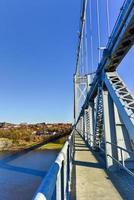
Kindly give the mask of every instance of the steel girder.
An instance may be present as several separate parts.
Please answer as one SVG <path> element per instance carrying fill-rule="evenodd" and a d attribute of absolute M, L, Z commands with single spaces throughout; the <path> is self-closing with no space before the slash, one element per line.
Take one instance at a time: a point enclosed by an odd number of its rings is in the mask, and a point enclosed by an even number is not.
<path fill-rule="evenodd" d="M 121 79 L 116 72 L 112 72 L 108 73 L 105 73 L 104 80 L 106 86 L 117 108 L 121 118 L 125 126 L 126 127 L 129 134 L 130 140 L 133 145 L 131 146 L 134 146 L 134 98 L 129 91 L 124 83 Z"/>
<path fill-rule="evenodd" d="M 121 9 L 121 11 L 117 20 L 110 38 L 105 51 L 104 52 L 101 64 L 103 68 L 107 71 L 115 71 L 118 66 L 123 58 L 124 58 L 128 51 L 132 46 L 134 42 L 134 1 L 132 0 L 125 0 L 125 1 Z"/>
<path fill-rule="evenodd" d="M 94 147 L 97 148 L 99 147 L 101 140 L 102 137 L 104 133 L 104 125 L 103 114 L 104 116 L 103 109 L 103 93 L 102 95 L 103 90 L 103 86 L 102 82 L 100 82 L 98 88 L 97 98 L 96 113 L 95 125 L 94 136 Z"/>
<path fill-rule="evenodd" d="M 79 121 L 81 115 L 82 116 L 84 112 L 84 111 L 88 106 L 90 101 L 97 95 L 97 92 L 98 84 L 102 78 L 103 73 L 105 73 L 107 71 L 115 71 L 118 66 L 123 58 L 124 58 L 129 50 L 132 46 L 134 42 L 134 0 L 125 0 L 125 1 L 122 8 L 114 28 L 106 48 L 104 51 L 102 59 L 97 69 L 96 74 L 94 78 L 93 83 L 92 82 L 91 87 L 87 95 L 87 97 L 84 103 L 77 121 Z"/>

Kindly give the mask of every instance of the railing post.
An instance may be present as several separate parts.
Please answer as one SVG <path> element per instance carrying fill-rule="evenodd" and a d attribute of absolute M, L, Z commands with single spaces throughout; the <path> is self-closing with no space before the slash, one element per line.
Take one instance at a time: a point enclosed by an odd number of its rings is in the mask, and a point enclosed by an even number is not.
<path fill-rule="evenodd" d="M 61 200 L 64 200 L 64 161 L 62 162 L 61 173 Z M 58 200 L 58 199 L 57 198 L 57 200 Z"/>
<path fill-rule="evenodd" d="M 60 170 L 57 176 L 56 187 L 56 200 L 62 200 L 62 192 L 61 188 L 62 190 L 61 179 L 61 172 Z"/>
<path fill-rule="evenodd" d="M 70 142 L 69 142 L 67 150 L 67 190 L 66 191 L 67 195 L 67 199 L 69 199 L 70 185 L 70 151 L 71 149 L 70 144 L 71 146 Z"/>
<path fill-rule="evenodd" d="M 66 196 L 67 184 L 67 155 L 65 155 L 63 163 L 63 170 L 64 178 L 63 176 L 64 186 L 63 184 L 64 192 L 64 200 L 66 200 Z M 66 151 L 66 153 L 67 153 L 67 152 Z"/>
<path fill-rule="evenodd" d="M 121 161 L 124 168 L 125 165 L 123 152 L 121 148 L 120 149 Z"/>

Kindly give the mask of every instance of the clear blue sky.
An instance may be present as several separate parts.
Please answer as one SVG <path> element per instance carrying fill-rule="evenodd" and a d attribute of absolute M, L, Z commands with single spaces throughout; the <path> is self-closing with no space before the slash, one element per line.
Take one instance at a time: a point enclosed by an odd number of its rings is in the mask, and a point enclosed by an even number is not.
<path fill-rule="evenodd" d="M 17 122 L 40 122 L 44 121 L 51 122 L 64 122 L 73 120 L 73 76 L 76 60 L 76 50 L 78 38 L 79 19 L 80 9 L 80 0 L 58 0 L 54 1 L 46 0 L 0 0 L 0 121 Z M 117 16 L 123 0 L 114 1 L 110 0 L 111 29 Z M 101 10 L 101 19 L 102 45 L 105 45 L 106 41 L 106 34 L 104 30 L 105 24 L 106 24 L 104 8 L 105 0 L 100 0 Z M 93 22 L 95 25 L 95 5 L 93 5 L 94 18 Z M 126 68 L 122 68 L 121 73 L 124 77 Z M 130 60 L 129 58 L 131 67 L 134 64 L 131 58 Z M 128 61 L 124 61 L 123 65 L 128 65 Z M 93 40 L 97 42 L 96 33 Z M 96 61 L 96 50 L 94 50 L 95 54 L 95 63 Z M 133 90 L 131 82 L 129 84 L 131 89 Z M 94 43 L 94 49 L 96 49 L 96 42 Z"/>

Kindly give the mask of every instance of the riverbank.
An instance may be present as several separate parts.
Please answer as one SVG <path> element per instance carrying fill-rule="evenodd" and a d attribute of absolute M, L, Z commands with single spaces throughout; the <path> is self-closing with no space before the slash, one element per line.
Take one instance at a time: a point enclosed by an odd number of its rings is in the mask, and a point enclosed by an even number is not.
<path fill-rule="evenodd" d="M 10 151 L 10 152 L 15 151 L 21 151 L 29 149 L 37 149 L 41 150 L 48 149 L 58 149 L 62 148 L 63 143 L 55 142 L 55 140 L 56 140 L 67 135 L 71 132 L 71 124 L 65 124 L 61 123 L 53 124 L 40 123 L 36 124 L 17 124 L 5 123 L 1 123 L 0 126 L 0 150 L 1 152 Z M 47 142 L 48 143 L 50 142 L 52 143 L 46 146 Z"/>
<path fill-rule="evenodd" d="M 21 141 L 19 139 L 18 143 L 14 144 L 13 144 L 12 140 L 10 140 L 6 138 L 0 138 L 0 152 L 15 152 L 27 150 L 34 150 L 39 151 L 47 149 L 52 149 L 56 150 L 57 148 L 57 150 L 62 148 L 64 144 L 67 137 L 67 134 L 55 134 L 57 135 L 47 137 L 47 138 L 37 143 Z"/>
<path fill-rule="evenodd" d="M 53 142 L 50 142 L 38 148 L 37 150 L 42 150 L 49 149 L 47 150 L 53 149 L 54 150 L 58 150 L 62 149 L 63 146 L 67 138 L 67 136 L 64 137 L 59 139 L 58 139 Z"/>
<path fill-rule="evenodd" d="M 47 150 L 45 149 L 52 150 L 50 149 L 56 150 L 61 149 L 63 146 L 63 144 L 53 143 L 49 143 L 45 145 L 44 145 L 36 150 Z"/>

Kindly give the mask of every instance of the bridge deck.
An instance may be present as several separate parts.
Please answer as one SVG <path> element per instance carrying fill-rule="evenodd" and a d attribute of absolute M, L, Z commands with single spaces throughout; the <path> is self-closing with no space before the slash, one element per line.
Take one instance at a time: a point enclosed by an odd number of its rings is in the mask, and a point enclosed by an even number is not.
<path fill-rule="evenodd" d="M 89 149 L 81 137 L 76 133 L 75 140 L 75 152 L 73 173 L 72 188 L 72 192 L 71 196 L 72 200 L 85 200 L 89 199 L 102 200 L 100 199 L 107 200 L 118 200 L 122 199 L 118 192 L 113 185 L 104 169 L 97 160 L 93 154 Z"/>

